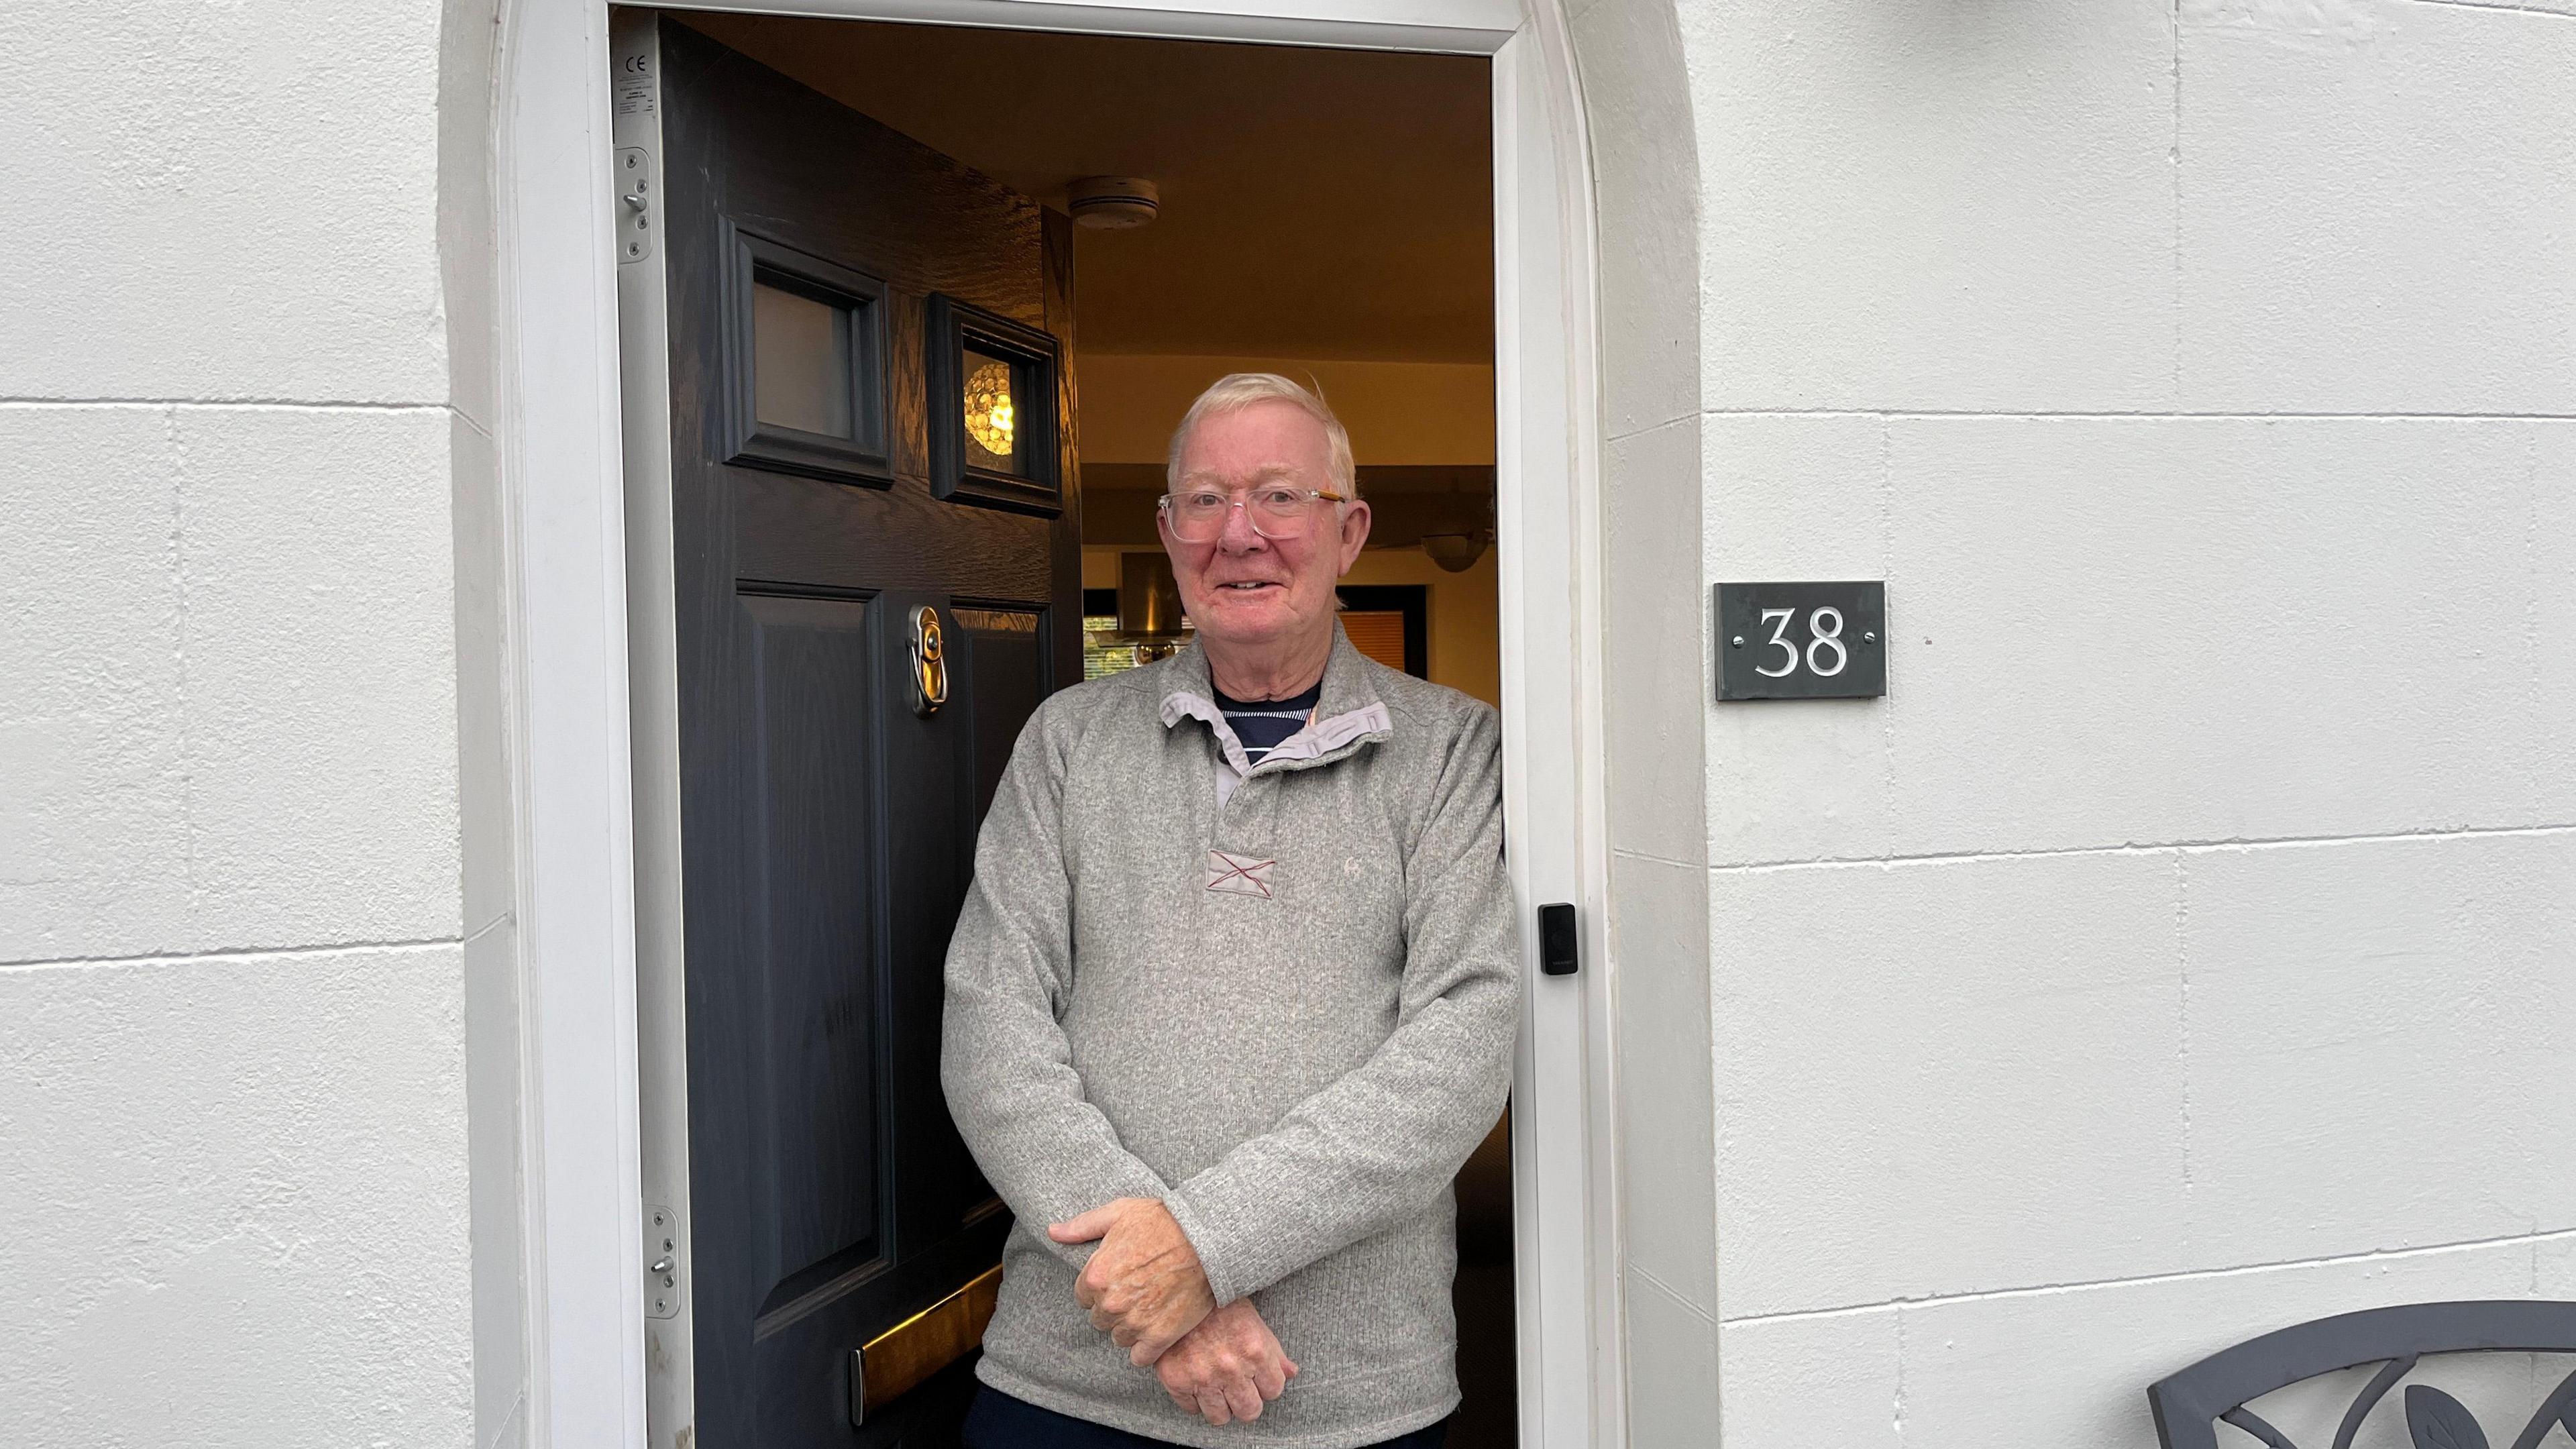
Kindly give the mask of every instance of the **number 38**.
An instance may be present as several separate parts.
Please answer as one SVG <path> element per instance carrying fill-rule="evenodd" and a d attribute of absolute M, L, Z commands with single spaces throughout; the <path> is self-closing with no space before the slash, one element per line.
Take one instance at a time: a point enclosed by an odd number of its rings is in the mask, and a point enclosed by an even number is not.
<path fill-rule="evenodd" d="M 1789 608 L 1762 609 L 1760 619 L 1772 628 L 1766 647 L 1778 647 L 1786 658 L 1778 668 L 1756 665 L 1756 673 L 1777 679 L 1796 671 L 1802 659 L 1811 673 L 1823 678 L 1840 674 L 1848 664 L 1849 654 L 1840 637 L 1844 621 L 1840 610 L 1827 606 L 1811 610 L 1807 623 L 1809 638 L 1803 650 L 1786 635 L 1796 612 Z M 1820 657 L 1824 651 L 1831 651 L 1830 668 Z"/>

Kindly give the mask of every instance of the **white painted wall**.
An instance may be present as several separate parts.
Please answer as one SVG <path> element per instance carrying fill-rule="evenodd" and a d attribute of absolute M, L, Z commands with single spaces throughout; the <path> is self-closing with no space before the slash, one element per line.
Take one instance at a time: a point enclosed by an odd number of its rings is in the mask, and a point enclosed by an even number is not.
<path fill-rule="evenodd" d="M 1703 706 L 1722 1424 L 1728 1447 L 2152 1445 L 2147 1383 L 2254 1331 L 2377 1302 L 2576 1293 L 2576 1046 L 2556 1025 L 2576 1015 L 2576 78 L 2576 9 L 2391 0 L 2059 0 L 2010 6 L 1767 0 L 1681 7 L 1700 187 L 1701 389 L 1690 415 L 1642 420 L 1618 447 L 1702 478 L 1704 579 L 1885 577 L 1892 617 L 1889 697 L 1880 702 Z M 2479 1390 L 2523 1412 L 2547 1383 L 2509 1366 Z M 2313 1433 L 2322 1399 L 2280 1411 Z"/>
<path fill-rule="evenodd" d="M 0 919 L 0 1182 L 8 1183 L 0 1440 L 26 1445 L 473 1445 L 476 1436 L 468 1151 L 468 962 L 507 957 L 506 889 L 469 891 L 462 756 L 480 748 L 458 640 L 497 629 L 488 594 L 460 600 L 459 577 L 483 561 L 458 490 L 488 473 L 488 393 L 471 368 L 476 312 L 442 274 L 442 224 L 473 233 L 479 201 L 443 206 L 442 46 L 469 57 L 490 40 L 428 0 L 356 6 L 313 0 L 150 7 L 72 0 L 0 11 L 0 195 L 0 457 Z M 487 135 L 488 94 L 467 81 L 465 140 Z"/>

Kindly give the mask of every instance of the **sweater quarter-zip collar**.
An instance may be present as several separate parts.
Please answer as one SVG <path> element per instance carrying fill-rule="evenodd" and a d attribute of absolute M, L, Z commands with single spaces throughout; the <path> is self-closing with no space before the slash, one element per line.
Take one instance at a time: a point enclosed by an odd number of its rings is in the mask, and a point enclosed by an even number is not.
<path fill-rule="evenodd" d="M 1255 775 L 1307 769 L 1329 764 L 1392 736 L 1392 715 L 1365 680 L 1364 660 L 1337 624 L 1323 679 L 1321 696 L 1311 723 L 1270 750 L 1258 765 L 1252 764 L 1216 701 L 1212 678 L 1202 647 L 1194 640 L 1171 660 L 1175 684 L 1161 702 L 1160 719 L 1167 729 L 1185 718 L 1197 718 L 1209 728 L 1219 748 L 1218 792 L 1220 809 L 1240 782 Z"/>

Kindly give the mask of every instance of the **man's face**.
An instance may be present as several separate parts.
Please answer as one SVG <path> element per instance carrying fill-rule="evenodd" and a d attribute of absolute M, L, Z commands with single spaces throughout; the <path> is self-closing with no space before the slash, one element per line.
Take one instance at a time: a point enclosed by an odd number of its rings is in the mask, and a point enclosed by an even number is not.
<path fill-rule="evenodd" d="M 1171 558 L 1185 610 L 1202 640 L 1212 647 L 1264 647 L 1329 635 L 1337 607 L 1335 584 L 1357 558 L 1367 536 L 1370 514 L 1365 502 L 1340 506 L 1311 502 L 1299 537 L 1266 538 L 1253 528 L 1248 508 L 1228 509 L 1222 534 L 1207 542 L 1187 542 L 1173 536 L 1168 513 L 1159 515 L 1162 541 Z M 1203 420 L 1189 436 L 1180 460 L 1180 490 L 1204 489 L 1237 498 L 1256 485 L 1282 483 L 1295 488 L 1337 491 L 1330 472 L 1328 439 L 1322 424 L 1291 402 L 1266 401 Z"/>

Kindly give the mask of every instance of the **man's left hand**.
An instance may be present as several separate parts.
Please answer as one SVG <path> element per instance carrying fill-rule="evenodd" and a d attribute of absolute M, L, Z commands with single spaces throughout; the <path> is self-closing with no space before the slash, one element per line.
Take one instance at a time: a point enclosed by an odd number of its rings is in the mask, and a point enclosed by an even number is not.
<path fill-rule="evenodd" d="M 1299 1368 L 1285 1353 L 1249 1297 L 1215 1310 L 1154 1365 L 1159 1380 L 1178 1408 L 1202 1416 L 1213 1427 L 1235 1420 L 1250 1421 L 1259 1418 L 1264 1404 L 1279 1397 Z"/>
<path fill-rule="evenodd" d="M 1152 1364 L 1211 1313 L 1215 1306 L 1201 1263 L 1185 1233 L 1162 1202 L 1147 1198 L 1120 1198 L 1048 1228 L 1051 1239 L 1066 1245 L 1097 1240 L 1100 1244 L 1076 1280 L 1076 1294 L 1095 1327 L 1109 1333 L 1115 1343 L 1131 1350 L 1131 1361 L 1140 1367 Z"/>

